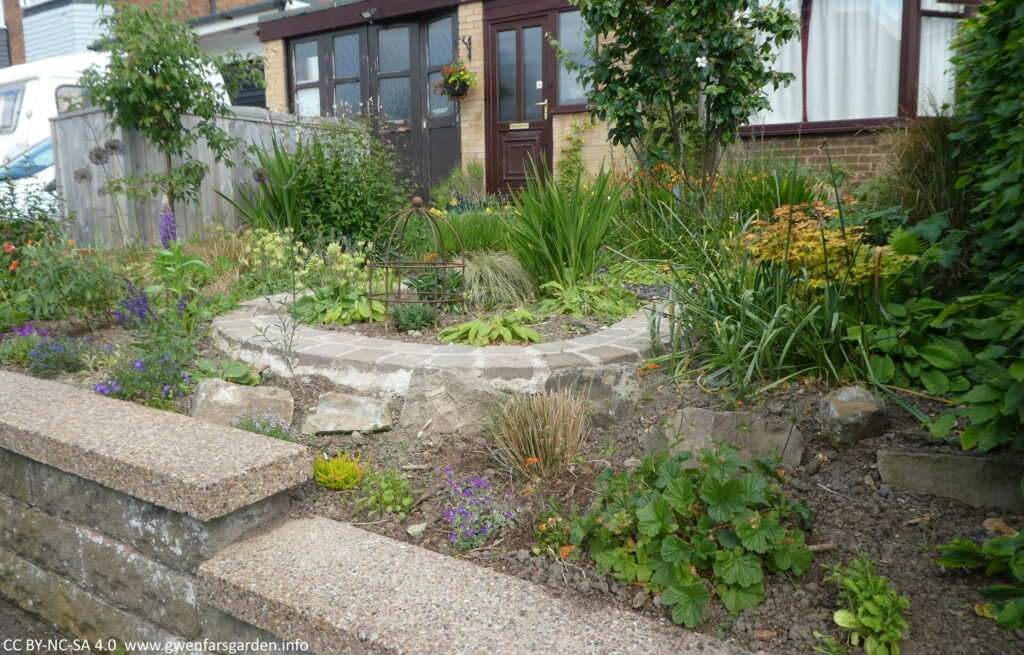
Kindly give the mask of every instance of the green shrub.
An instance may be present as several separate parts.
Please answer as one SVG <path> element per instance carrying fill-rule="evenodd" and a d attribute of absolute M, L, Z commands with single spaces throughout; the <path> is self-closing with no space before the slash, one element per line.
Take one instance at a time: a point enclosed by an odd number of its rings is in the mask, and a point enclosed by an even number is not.
<path fill-rule="evenodd" d="M 662 604 L 671 607 L 673 620 L 692 628 L 702 621 L 704 607 L 711 599 L 709 584 L 730 612 L 739 612 L 764 601 L 764 570 L 801 575 L 810 565 L 813 556 L 804 545 L 805 535 L 800 529 L 786 527 L 783 522 L 797 514 L 809 521 L 807 506 L 791 502 L 783 491 L 784 478 L 772 463 L 760 462 L 757 467 L 738 456 L 734 449 L 723 447 L 716 451 L 702 450 L 696 459 L 700 466 L 683 468 L 682 464 L 694 458 L 692 452 L 653 455 L 645 459 L 638 470 L 617 474 L 606 468 L 598 478 L 597 498 L 587 513 L 572 527 L 573 542 L 593 559 L 601 573 L 611 573 L 624 584 L 639 584 L 650 592 L 660 594 Z"/>
<path fill-rule="evenodd" d="M 465 283 L 467 300 L 477 307 L 488 308 L 498 306 L 516 306 L 528 303 L 534 292 L 534 282 L 519 260 L 510 254 L 504 252 L 474 251 L 467 254 L 463 277 Z"/>
<path fill-rule="evenodd" d="M 386 319 L 385 307 L 382 302 L 370 299 L 365 289 L 350 287 L 339 290 L 333 287 L 320 287 L 313 290 L 313 294 L 304 296 L 296 300 L 292 308 L 292 312 L 296 319 L 306 324 L 334 324 L 345 325 L 355 322 L 375 321 L 382 322 Z"/>
<path fill-rule="evenodd" d="M 477 319 L 441 330 L 437 336 L 442 341 L 479 347 L 486 346 L 492 343 L 513 343 L 517 342 L 540 343 L 540 335 L 528 323 L 536 320 L 536 316 L 524 311 L 515 311 L 505 314 L 493 316 L 484 315 Z"/>
<path fill-rule="evenodd" d="M 634 293 L 620 287 L 606 284 L 596 281 L 587 283 L 582 281 L 565 286 L 555 281 L 550 281 L 540 286 L 546 297 L 537 304 L 537 310 L 542 313 L 555 314 L 562 314 L 579 317 L 586 316 L 603 317 L 610 323 L 629 315 L 637 310 L 637 299 Z"/>
<path fill-rule="evenodd" d="M 335 457 L 328 458 L 319 453 L 314 460 L 313 467 L 314 478 L 319 485 L 332 489 L 343 490 L 352 489 L 361 482 L 370 464 L 361 462 L 361 455 L 352 457 L 347 450 L 345 453 L 337 453 Z"/>
<path fill-rule="evenodd" d="M 460 168 L 456 168 L 441 182 L 431 190 L 430 197 L 435 204 L 444 207 L 450 211 L 454 208 L 462 210 L 468 207 L 484 207 L 488 200 L 484 166 L 478 161 L 470 161 Z"/>
<path fill-rule="evenodd" d="M 413 330 L 425 330 L 433 327 L 436 319 L 434 306 L 429 304 L 409 303 L 411 304 L 395 304 L 389 308 L 389 313 L 394 326 L 401 332 L 407 332 Z"/>
<path fill-rule="evenodd" d="M 444 219 L 459 236 L 464 252 L 493 250 L 494 251 L 509 250 L 508 232 L 514 217 L 511 211 L 488 208 L 481 210 L 473 210 L 460 213 L 444 209 L 434 210 L 440 218 Z M 409 258 L 419 260 L 434 252 L 434 242 L 425 221 L 415 221 L 410 223 L 402 242 L 404 255 Z"/>
<path fill-rule="evenodd" d="M 1019 0 L 995 0 L 981 4 L 977 16 L 967 19 L 954 46 L 956 53 L 952 60 L 958 75 L 959 84 L 956 110 L 962 121 L 961 129 L 956 135 L 968 167 L 956 185 L 975 193 L 980 201 L 974 208 L 976 220 L 970 228 L 976 236 L 978 251 L 971 261 L 984 273 L 977 278 L 980 287 L 991 281 L 1016 298 L 1024 295 L 1024 159 L 1021 155 L 1021 145 L 1024 141 L 1024 76 L 1019 75 L 1024 66 L 1024 50 L 1020 38 L 1024 25 L 1024 17 Z"/>
<path fill-rule="evenodd" d="M 526 268 L 541 281 L 555 281 L 567 287 L 596 270 L 612 218 L 618 210 L 621 188 L 605 170 L 600 171 L 590 186 L 578 179 L 570 192 L 564 192 L 546 168 L 528 175 L 524 190 L 515 198 L 516 214 L 509 235 L 513 251 Z"/>
<path fill-rule="evenodd" d="M 589 431 L 587 415 L 590 408 L 584 398 L 568 390 L 535 395 L 515 394 L 496 408 L 492 413 L 490 431 L 499 461 L 511 471 L 526 479 L 546 479 L 566 471 L 574 461 Z"/>
<path fill-rule="evenodd" d="M 254 413 L 238 416 L 231 420 L 230 424 L 234 427 L 244 430 L 285 441 L 291 441 L 291 436 L 288 425 L 271 410 L 264 413 Z M 313 469 L 316 470 L 316 462 Z"/>
<path fill-rule="evenodd" d="M 65 230 L 67 221 L 60 216 L 58 198 L 45 190 L 42 185 L 34 185 L 27 188 L 15 185 L 12 180 L 2 180 L 0 184 L 0 243 L 9 243 L 16 246 L 31 241 L 41 241 L 49 234 L 61 233 Z"/>
<path fill-rule="evenodd" d="M 534 552 L 547 554 L 553 557 L 567 558 L 575 549 L 571 544 L 571 529 L 573 521 L 579 520 L 575 514 L 564 511 L 561 505 L 556 499 L 551 498 L 548 504 L 548 509 L 540 511 L 536 518 L 534 536 L 539 547 Z"/>
<path fill-rule="evenodd" d="M 839 626 L 850 630 L 850 640 L 853 645 L 862 647 L 866 655 L 900 655 L 898 643 L 909 626 L 900 612 L 910 607 L 909 600 L 895 591 L 888 578 L 875 574 L 871 560 L 862 554 L 848 568 L 837 565 L 830 569 L 831 575 L 824 579 L 838 585 L 841 609 L 834 613 L 834 620 Z"/>
<path fill-rule="evenodd" d="M 1002 576 L 1010 578 L 1009 584 L 995 584 L 981 589 L 982 593 L 996 600 L 984 606 L 986 614 L 995 618 L 996 624 L 1004 630 L 1016 630 L 1024 628 L 1024 531 L 1011 536 L 991 538 L 979 545 L 962 538 L 956 538 L 953 542 L 937 547 L 942 554 L 937 564 L 944 567 L 978 569 L 983 567 L 988 576 Z"/>
<path fill-rule="evenodd" d="M 824 200 L 823 186 L 819 174 L 807 167 L 800 166 L 795 158 L 789 163 L 769 155 L 762 158 L 742 161 L 727 169 L 721 184 L 713 192 L 716 197 L 710 201 L 720 206 L 730 206 L 744 218 L 754 216 L 766 221 L 771 217 L 776 208 L 786 205 L 799 205 Z"/>

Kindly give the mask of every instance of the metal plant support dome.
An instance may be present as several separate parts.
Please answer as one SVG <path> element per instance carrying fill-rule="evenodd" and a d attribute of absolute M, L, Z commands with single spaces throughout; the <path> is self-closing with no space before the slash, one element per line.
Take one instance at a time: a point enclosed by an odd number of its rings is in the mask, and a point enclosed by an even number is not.
<path fill-rule="evenodd" d="M 393 304 L 427 304 L 433 306 L 435 327 L 439 326 L 439 319 L 445 308 L 465 302 L 461 287 L 461 274 L 457 286 L 453 284 L 456 273 L 460 273 L 465 267 L 462 241 L 452 225 L 441 216 L 423 207 L 423 201 L 419 196 L 412 198 L 412 207 L 398 212 L 387 219 L 376 231 L 369 263 L 369 298 L 383 303 L 388 311 Z M 408 258 L 405 241 L 410 224 L 417 219 L 424 221 L 433 243 L 433 251 L 421 260 Z M 416 281 L 413 285 L 407 284 L 407 280 Z"/>

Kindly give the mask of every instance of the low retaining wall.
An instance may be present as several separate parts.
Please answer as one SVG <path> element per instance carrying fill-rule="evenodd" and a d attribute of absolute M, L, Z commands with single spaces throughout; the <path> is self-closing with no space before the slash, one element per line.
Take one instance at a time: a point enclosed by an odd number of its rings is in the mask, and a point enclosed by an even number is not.
<path fill-rule="evenodd" d="M 562 653 L 593 654 L 698 652 L 721 655 L 731 652 L 715 640 L 636 615 L 556 599 L 528 583 L 465 562 L 324 519 L 287 520 L 289 488 L 309 479 L 311 454 L 302 446 L 102 397 L 85 390 L 0 371 L 0 597 L 40 617 L 74 638 L 162 643 L 207 641 L 199 650 L 209 650 L 211 642 L 272 641 L 281 650 L 300 644 L 322 654 Z"/>
<path fill-rule="evenodd" d="M 651 356 L 652 341 L 645 309 L 629 317 L 598 332 L 569 340 L 521 346 L 492 346 L 432 345 L 402 342 L 303 326 L 297 329 L 292 347 L 296 361 L 293 367 L 297 374 L 320 374 L 334 382 L 365 393 L 393 396 L 403 396 L 416 369 L 442 369 L 460 375 L 484 378 L 497 390 L 541 393 L 552 376 L 612 365 L 634 365 Z M 219 346 L 241 360 L 253 365 L 270 365 L 276 372 L 286 374 L 289 370 L 280 353 L 282 342 L 281 320 L 271 307 L 291 301 L 286 294 L 242 303 L 239 309 L 214 321 L 214 338 Z"/>

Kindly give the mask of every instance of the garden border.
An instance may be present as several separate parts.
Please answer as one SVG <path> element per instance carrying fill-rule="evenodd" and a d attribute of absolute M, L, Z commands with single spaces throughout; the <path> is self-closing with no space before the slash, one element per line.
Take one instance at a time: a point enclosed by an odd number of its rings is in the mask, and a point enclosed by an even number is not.
<path fill-rule="evenodd" d="M 598 332 L 569 340 L 521 346 L 501 345 L 482 347 L 416 344 L 301 326 L 296 330 L 294 348 L 297 361 L 293 367 L 296 375 L 320 374 L 337 384 L 349 386 L 361 392 L 403 397 L 415 369 L 442 369 L 485 379 L 497 390 L 533 393 L 542 392 L 549 377 L 560 371 L 583 371 L 610 365 L 639 364 L 652 355 L 652 339 L 649 320 L 644 316 L 652 310 L 649 306 Z M 290 299 L 289 293 L 243 302 L 236 311 L 214 320 L 213 339 L 219 347 L 252 366 L 268 365 L 276 372 L 288 375 L 288 365 L 261 333 L 279 343 L 282 335 L 280 320 L 272 309 Z M 668 332 L 663 328 L 658 337 L 663 341 Z"/>

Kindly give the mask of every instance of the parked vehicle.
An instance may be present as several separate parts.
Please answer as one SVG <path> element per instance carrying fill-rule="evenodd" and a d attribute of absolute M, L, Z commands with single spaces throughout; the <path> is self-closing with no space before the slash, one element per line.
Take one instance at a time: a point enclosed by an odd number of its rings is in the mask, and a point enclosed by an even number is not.
<path fill-rule="evenodd" d="M 98 53 L 85 53 L 52 58 L 0 69 L 0 163 L 4 163 L 51 137 L 50 119 L 58 115 L 58 97 L 62 89 L 67 89 L 69 95 L 77 95 L 79 77 L 83 71 L 94 65 L 101 65 L 105 60 L 105 56 Z"/>

